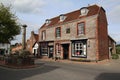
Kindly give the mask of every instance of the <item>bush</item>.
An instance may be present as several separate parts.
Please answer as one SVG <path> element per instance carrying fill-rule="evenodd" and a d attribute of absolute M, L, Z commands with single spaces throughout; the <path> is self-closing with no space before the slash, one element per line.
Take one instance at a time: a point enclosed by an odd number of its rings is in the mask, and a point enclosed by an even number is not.
<path fill-rule="evenodd" d="M 34 63 L 34 57 L 30 55 L 30 52 L 25 50 L 21 50 L 23 51 L 16 52 L 15 54 L 11 54 L 11 55 L 5 57 L 5 62 L 6 64 L 19 65 L 33 65 Z"/>
<path fill-rule="evenodd" d="M 119 58 L 118 54 L 112 54 L 112 59 L 119 59 Z"/>
<path fill-rule="evenodd" d="M 4 61 L 4 56 L 0 56 L 0 61 Z"/>
<path fill-rule="evenodd" d="M 31 55 L 29 51 L 26 50 L 20 51 L 19 55 L 20 53 L 20 57 L 25 58 L 29 57 L 29 55 Z"/>
<path fill-rule="evenodd" d="M 120 47 L 116 47 L 116 53 L 119 54 L 120 54 Z"/>

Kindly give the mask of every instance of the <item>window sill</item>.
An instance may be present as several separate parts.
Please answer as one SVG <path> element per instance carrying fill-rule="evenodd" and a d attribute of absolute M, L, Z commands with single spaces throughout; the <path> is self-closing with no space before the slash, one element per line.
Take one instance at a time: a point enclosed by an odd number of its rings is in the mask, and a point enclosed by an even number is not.
<path fill-rule="evenodd" d="M 62 37 L 57 37 L 55 38 L 60 39 Z"/>
<path fill-rule="evenodd" d="M 82 36 L 86 34 L 80 34 L 77 36 Z"/>
<path fill-rule="evenodd" d="M 73 56 L 71 57 L 82 58 L 87 58 L 87 56 L 81 55 L 77 56 Z"/>

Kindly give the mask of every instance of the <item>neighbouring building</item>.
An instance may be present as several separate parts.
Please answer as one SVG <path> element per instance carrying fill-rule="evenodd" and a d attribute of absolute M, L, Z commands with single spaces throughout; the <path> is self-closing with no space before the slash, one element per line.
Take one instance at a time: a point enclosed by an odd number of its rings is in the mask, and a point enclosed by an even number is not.
<path fill-rule="evenodd" d="M 112 54 L 116 54 L 116 42 L 113 38 L 108 35 L 109 47 L 109 55 L 110 59 Z"/>
<path fill-rule="evenodd" d="M 31 31 L 31 34 L 30 39 L 27 40 L 27 43 L 26 48 L 29 52 L 30 51 L 31 54 L 37 55 L 38 51 L 38 47 L 39 49 L 38 45 L 38 41 L 39 37 L 38 34 L 35 34 L 34 31 Z"/>
<path fill-rule="evenodd" d="M 12 54 L 13 54 L 17 52 L 18 51 L 22 50 L 22 44 L 20 43 L 16 43 L 13 47 L 12 45 L 12 50 L 11 48 Z"/>
<path fill-rule="evenodd" d="M 58 57 L 62 59 L 78 59 L 93 60 L 97 61 L 100 60 L 109 59 L 109 43 L 108 30 L 107 26 L 108 26 L 106 15 L 106 13 L 102 6 L 95 5 L 90 5 L 92 6 L 83 7 L 80 9 L 66 14 L 62 14 L 59 16 L 49 19 L 46 20 L 44 24 L 40 27 L 39 32 L 39 52 L 41 57 L 46 58 L 53 58 Z M 36 42 L 35 40 L 34 42 Z M 32 44 L 34 44 L 33 42 Z"/>
<path fill-rule="evenodd" d="M 10 54 L 10 43 L 8 42 L 3 42 L 5 43 L 0 43 L 0 55 L 5 55 Z"/>
<path fill-rule="evenodd" d="M 35 42 L 33 46 L 32 47 L 32 53 L 36 56 L 40 56 L 38 54 L 39 50 L 39 46 L 38 42 Z"/>

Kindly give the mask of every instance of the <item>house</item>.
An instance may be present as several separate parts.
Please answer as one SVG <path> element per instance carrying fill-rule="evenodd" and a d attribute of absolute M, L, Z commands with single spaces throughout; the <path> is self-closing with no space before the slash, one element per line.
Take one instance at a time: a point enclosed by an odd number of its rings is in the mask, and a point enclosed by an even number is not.
<path fill-rule="evenodd" d="M 12 47 L 12 54 L 13 54 L 17 51 L 23 50 L 22 49 L 22 44 L 20 43 L 16 43 L 15 46 Z"/>
<path fill-rule="evenodd" d="M 37 41 L 38 43 L 38 37 L 39 39 L 38 34 L 35 34 L 34 31 L 31 31 L 31 35 L 29 39 L 27 40 L 26 45 L 26 50 L 28 50 L 31 54 L 38 55 L 38 47 L 39 49 L 38 45 Z M 22 44 L 21 43 L 19 44 L 20 43 L 16 44 L 12 49 L 12 52 L 15 53 L 17 51 L 22 50 Z"/>
<path fill-rule="evenodd" d="M 109 48 L 109 55 L 110 59 L 112 54 L 116 54 L 116 42 L 112 37 L 108 35 Z"/>
<path fill-rule="evenodd" d="M 38 56 L 39 45 L 38 42 L 35 42 L 32 48 L 32 53 L 36 56 Z"/>
<path fill-rule="evenodd" d="M 46 19 L 45 23 L 40 27 L 39 32 L 39 48 L 40 48 L 39 52 L 41 57 L 44 58 L 53 58 L 58 57 L 62 59 L 81 59 L 97 61 L 100 60 L 109 59 L 109 51 L 108 27 L 107 29 L 108 24 L 107 22 L 106 13 L 102 6 L 94 5 L 90 5 L 92 6 L 82 7 L 81 9 L 68 13 L 59 15 L 59 16 L 50 19 Z"/>
<path fill-rule="evenodd" d="M 5 55 L 10 54 L 10 43 L 8 42 L 3 42 L 5 43 L 0 43 L 0 55 Z"/>
<path fill-rule="evenodd" d="M 29 50 L 31 54 L 37 55 L 38 51 L 38 45 L 37 41 L 38 43 L 38 38 L 39 38 L 38 34 L 35 34 L 34 31 L 31 31 L 31 34 L 30 39 L 27 40 L 26 50 L 27 48 L 28 52 Z"/>

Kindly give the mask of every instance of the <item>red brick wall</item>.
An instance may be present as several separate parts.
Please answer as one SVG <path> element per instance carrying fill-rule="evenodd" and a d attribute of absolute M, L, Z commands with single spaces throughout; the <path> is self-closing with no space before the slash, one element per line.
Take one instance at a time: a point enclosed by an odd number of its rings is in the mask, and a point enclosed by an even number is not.
<path fill-rule="evenodd" d="M 18 46 L 12 48 L 12 52 L 14 53 L 14 52 L 22 50 L 22 45 L 18 45 Z"/>
<path fill-rule="evenodd" d="M 29 53 L 32 53 L 32 48 L 34 44 L 37 40 L 35 39 L 34 32 L 32 30 L 30 38 L 27 42 L 27 50 L 31 52 Z M 28 45 L 29 45 L 29 46 L 28 47 Z"/>
<path fill-rule="evenodd" d="M 106 15 L 103 9 L 101 8 L 99 13 L 98 20 L 98 58 L 99 60 L 108 59 L 109 57 L 109 53 L 108 40 L 108 36 L 107 23 Z"/>
<path fill-rule="evenodd" d="M 112 38 L 108 36 L 109 46 L 110 47 L 112 48 L 112 54 L 116 54 L 116 42 L 112 39 L 110 39 Z"/>

